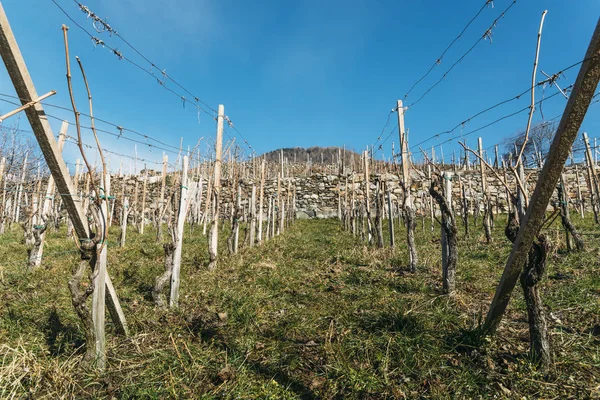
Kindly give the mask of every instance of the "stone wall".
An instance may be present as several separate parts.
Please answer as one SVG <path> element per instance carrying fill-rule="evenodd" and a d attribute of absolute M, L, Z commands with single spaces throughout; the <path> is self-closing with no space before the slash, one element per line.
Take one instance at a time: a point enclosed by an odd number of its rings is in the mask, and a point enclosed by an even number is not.
<path fill-rule="evenodd" d="M 328 218 L 337 216 L 338 204 L 338 192 L 343 202 L 347 185 L 349 200 L 352 192 L 352 179 L 354 175 L 354 191 L 357 201 L 364 200 L 364 174 L 360 173 L 339 176 L 325 173 L 315 173 L 309 176 L 302 176 L 286 178 L 281 181 L 282 196 L 287 196 L 288 186 L 291 190 L 290 197 L 296 187 L 296 209 L 298 218 Z M 453 172 L 453 195 L 455 207 L 458 208 L 457 200 L 461 198 L 459 180 L 465 188 L 467 198 L 472 207 L 481 206 L 481 176 L 478 170 L 460 171 Z M 424 172 L 413 170 L 411 190 L 417 213 L 428 212 L 429 196 L 428 192 L 430 181 Z M 498 212 L 507 212 L 507 191 L 497 178 L 489 174 L 487 180 L 492 206 Z M 370 175 L 370 188 L 372 196 L 376 188 L 375 183 L 378 179 L 384 181 L 391 192 L 393 202 L 402 201 L 402 192 L 399 175 L 388 173 Z M 221 200 L 224 213 L 231 209 L 230 205 L 234 200 L 232 193 L 232 181 L 225 178 L 222 182 Z M 119 199 L 122 181 L 126 183 L 126 192 L 132 198 L 136 177 L 123 178 L 113 177 L 113 194 Z M 575 169 L 569 166 L 564 174 L 572 202 L 577 200 L 577 189 Z M 258 199 L 260 181 L 245 178 L 242 182 L 243 194 L 243 204 L 247 206 L 252 184 L 256 185 Z M 160 182 L 148 184 L 148 196 L 147 205 L 152 208 L 155 206 L 160 192 Z M 264 191 L 266 199 L 277 194 L 277 179 L 266 179 Z M 590 199 L 584 173 L 580 166 L 579 171 L 579 185 L 584 199 Z M 538 178 L 539 170 L 526 170 L 528 187 L 531 193 Z M 171 183 L 167 188 L 167 194 L 177 188 L 176 179 L 170 178 Z M 512 174 L 507 173 L 509 186 L 514 189 L 515 183 Z M 139 198 L 141 202 L 142 178 L 138 176 Z M 205 197 L 207 180 L 203 179 Z"/>

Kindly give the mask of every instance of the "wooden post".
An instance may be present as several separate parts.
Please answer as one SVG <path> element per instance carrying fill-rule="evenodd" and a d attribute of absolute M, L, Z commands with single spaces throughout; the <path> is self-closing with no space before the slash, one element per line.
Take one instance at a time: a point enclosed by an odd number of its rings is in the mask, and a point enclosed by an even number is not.
<path fill-rule="evenodd" d="M 276 234 L 275 226 L 276 218 L 276 202 L 274 198 L 275 197 L 271 197 L 271 204 L 272 202 L 271 210 L 272 208 L 271 217 L 271 238 L 274 238 Z"/>
<path fill-rule="evenodd" d="M 395 246 L 394 220 L 394 216 L 391 197 L 391 193 L 389 189 L 388 189 L 386 184 L 386 186 L 388 211 L 388 224 L 390 239 L 390 247 L 394 248 Z"/>
<path fill-rule="evenodd" d="M 375 226 L 375 230 L 377 239 L 377 248 L 384 248 L 383 227 L 383 212 L 384 204 L 383 183 L 379 177 L 376 182 L 375 206 L 376 206 Z"/>
<path fill-rule="evenodd" d="M 250 217 L 250 247 L 254 247 L 255 242 L 256 222 L 256 187 L 253 183 L 251 191 L 250 206 L 250 213 L 249 211 Z"/>
<path fill-rule="evenodd" d="M 145 170 L 143 186 L 142 199 L 142 203 L 140 211 L 141 217 L 140 225 L 140 229 L 139 231 L 142 236 L 144 233 L 145 221 L 145 217 L 146 199 L 147 193 L 148 173 L 148 169 L 146 164 L 144 167 Z"/>
<path fill-rule="evenodd" d="M 590 147 L 588 137 L 586 132 L 583 132 L 583 139 L 585 146 L 585 155 L 587 167 L 589 185 L 591 197 L 591 201 L 594 213 L 596 224 L 600 223 L 600 197 L 599 199 L 600 191 L 597 175 L 595 169 L 594 161 Z"/>
<path fill-rule="evenodd" d="M 283 232 L 282 231 L 282 217 L 280 213 L 281 213 L 282 205 L 283 204 L 281 190 L 281 181 L 282 177 L 281 172 L 279 175 L 278 173 L 277 184 L 277 214 L 275 211 L 275 206 L 273 209 L 273 221 L 275 221 L 277 217 L 278 219 L 279 217 L 279 223 L 277 226 L 277 235 L 278 235 Z M 273 236 L 276 235 L 274 231 Z"/>
<path fill-rule="evenodd" d="M 595 137 L 594 139 L 594 171 L 598 166 L 598 145 Z"/>
<path fill-rule="evenodd" d="M 600 21 L 598 21 L 590 43 L 560 122 L 552 144 L 527 209 L 527 213 L 522 221 L 493 300 L 490 306 L 483 329 L 484 333 L 490 334 L 496 331 L 504 314 L 514 288 L 519 277 L 535 238 L 543 224 L 547 205 L 554 191 L 572 146 L 576 138 L 600 79 Z"/>
<path fill-rule="evenodd" d="M 200 167 L 198 167 L 198 180 L 196 184 L 197 189 L 195 190 L 193 198 L 194 199 L 193 224 L 196 225 L 200 223 L 200 218 L 202 202 L 204 179 L 203 175 L 200 172 Z"/>
<path fill-rule="evenodd" d="M 469 224 L 468 218 L 469 214 L 468 200 L 466 194 L 466 188 L 462 181 L 461 177 L 462 176 L 458 175 L 459 190 L 461 197 L 461 216 L 464 224 L 465 236 L 468 237 L 469 235 L 469 228 L 468 224 Z"/>
<path fill-rule="evenodd" d="M 90 192 L 91 178 L 89 174 L 86 174 L 86 178 L 84 190 L 85 195 L 83 199 L 83 209 L 86 210 L 88 209 L 90 200 Z M 60 146 L 60 141 L 59 144 Z"/>
<path fill-rule="evenodd" d="M 124 247 L 126 242 L 127 225 L 127 221 L 129 213 L 129 198 L 127 197 L 122 197 L 122 211 L 121 224 L 121 228 L 120 247 Z"/>
<path fill-rule="evenodd" d="M 133 175 L 135 180 L 134 189 L 134 194 L 132 208 L 133 208 L 134 222 L 134 226 L 137 227 L 138 212 L 137 211 L 138 206 L 139 202 L 139 182 L 137 173 Z"/>
<path fill-rule="evenodd" d="M 454 277 L 448 275 L 448 267 L 449 243 L 445 227 L 442 224 L 441 229 L 441 241 L 442 255 L 443 277 L 444 288 L 448 293 L 452 293 L 454 290 Z M 442 189 L 444 198 L 450 211 L 452 210 L 452 172 L 442 172 Z"/>
<path fill-rule="evenodd" d="M 337 217 L 340 222 L 342 221 L 342 209 L 341 190 L 341 180 L 338 180 L 337 201 L 338 208 L 337 213 Z"/>
<path fill-rule="evenodd" d="M 180 190 L 180 199 L 178 211 L 176 231 L 175 245 L 173 257 L 173 269 L 171 277 L 171 281 L 169 305 L 172 309 L 178 307 L 178 303 L 180 282 L 180 273 L 183 237 L 188 201 L 188 167 L 189 161 L 187 155 L 183 157 L 182 166 L 182 172 Z"/>
<path fill-rule="evenodd" d="M 50 170 L 69 216 L 73 222 L 75 231 L 80 240 L 89 240 L 89 233 L 86 216 L 76 199 L 76 194 L 66 165 L 62 157 L 43 108 L 39 102 L 26 109 L 25 113 L 35 135 L 47 165 Z M 29 102 L 38 96 L 16 41 L 3 8 L 0 2 L 0 54 L 6 67 L 17 94 L 23 104 Z M 118 332 L 127 334 L 127 325 L 117 297 L 109 276 L 106 273 L 106 288 L 108 292 L 109 311 Z"/>
<path fill-rule="evenodd" d="M 355 179 L 355 175 L 353 171 L 352 173 L 352 191 L 351 195 L 350 212 L 350 220 L 351 228 L 353 236 L 356 236 L 357 232 L 356 225 L 356 202 Z"/>
<path fill-rule="evenodd" d="M 365 206 L 367 222 L 367 240 L 370 245 L 372 242 L 372 231 L 370 209 L 370 182 L 369 159 L 369 155 L 368 150 L 365 150 L 363 159 L 364 161 L 364 169 L 365 191 Z"/>
<path fill-rule="evenodd" d="M 48 218 L 51 213 L 54 198 L 55 186 L 52 174 L 48 179 L 47 187 L 41 211 L 42 221 L 43 219 L 47 225 L 48 222 Z M 37 249 L 37 253 L 34 257 L 34 268 L 39 267 L 41 264 L 43 254 L 43 250 L 45 241 L 46 231 L 41 234 L 40 240 L 41 240 L 39 247 Z M 58 141 L 58 151 L 62 152 L 66 137 L 66 133 L 68 128 L 68 121 L 63 121 L 62 123 Z M 3 172 L 1 167 L 0 169 L 0 181 L 1 181 Z"/>
<path fill-rule="evenodd" d="M 209 257 L 210 255 L 209 269 L 215 269 L 217 265 L 218 249 L 218 234 L 219 210 L 219 205 L 221 181 L 222 148 L 223 140 L 223 131 L 224 109 L 224 105 L 219 105 L 218 108 L 217 127 L 215 151 L 214 178 L 213 183 L 212 197 L 214 204 L 214 210 L 213 219 L 211 223 L 211 229 L 209 238 Z"/>
<path fill-rule="evenodd" d="M 240 211 L 242 206 L 241 201 L 242 193 L 241 180 L 237 186 L 236 202 L 235 217 L 239 219 L 239 215 L 237 215 Z M 239 222 L 234 222 L 235 228 L 234 226 L 233 249 L 233 253 L 236 254 L 239 249 Z"/>
<path fill-rule="evenodd" d="M 0 234 L 4 234 L 4 218 L 6 195 L 6 181 L 4 178 L 4 172 L 6 165 L 6 158 L 2 157 L 0 160 L 0 181 L 3 185 L 2 192 L 2 201 L 0 204 Z"/>
<path fill-rule="evenodd" d="M 107 266 L 107 255 L 108 245 L 106 237 L 102 237 L 102 241 L 99 243 L 101 250 L 97 257 L 96 266 L 98 273 L 95 279 L 95 283 L 92 299 L 92 316 L 96 342 L 95 344 L 97 368 L 101 370 L 105 368 L 106 357 L 105 350 L 105 338 L 106 288 Z M 101 211 L 103 215 L 108 215 L 108 205 L 110 193 L 110 174 L 106 174 L 106 178 L 102 186 L 104 189 L 104 199 L 101 200 Z M 102 230 L 104 235 L 105 227 Z M 97 195 L 102 198 L 101 194 Z"/>
<path fill-rule="evenodd" d="M 22 166 L 21 176 L 17 191 L 15 198 L 14 218 L 13 221 L 18 223 L 20 215 L 21 202 L 23 191 L 25 181 L 27 161 L 28 157 L 28 151 L 26 151 Z"/>
<path fill-rule="evenodd" d="M 167 172 L 168 156 L 165 154 L 163 154 L 162 165 L 161 181 L 161 185 L 160 196 L 158 204 L 158 211 L 156 214 L 156 218 L 158 218 L 156 226 L 157 230 L 157 241 L 160 241 L 162 238 L 162 211 L 165 205 L 165 196 L 166 178 Z"/>
<path fill-rule="evenodd" d="M 451 205 L 451 184 L 452 172 L 445 172 L 440 176 L 441 180 L 437 182 L 438 186 L 442 186 L 442 194 L 435 189 L 436 181 L 432 181 L 429 192 L 439 205 L 442 218 L 441 223 L 442 253 L 443 273 L 443 288 L 445 293 L 451 296 L 455 293 L 455 280 L 458 248 L 456 224 Z"/>
<path fill-rule="evenodd" d="M 207 191 L 205 199 L 205 210 L 202 217 L 203 221 L 203 235 L 206 235 L 207 223 L 209 219 L 210 206 L 212 202 L 212 194 L 213 190 L 212 183 L 213 176 L 211 175 L 210 174 L 208 179 L 207 186 Z"/>
<path fill-rule="evenodd" d="M 266 234 L 265 239 L 267 240 L 271 237 L 270 232 L 271 231 L 270 227 L 270 223 L 272 216 L 272 203 L 271 198 L 269 195 L 267 198 L 268 207 L 266 223 Z"/>
<path fill-rule="evenodd" d="M 286 203 L 282 195 L 281 199 L 280 200 L 280 219 L 279 223 L 280 227 L 279 230 L 282 235 L 285 229 L 286 219 L 286 212 L 285 214 L 286 207 Z M 286 194 L 286 200 L 287 198 L 287 192 Z"/>
<path fill-rule="evenodd" d="M 569 222 L 570 224 L 569 202 L 569 198 L 568 191 L 564 177 L 564 172 L 560 178 L 560 182 L 558 188 L 558 194 L 559 208 L 561 211 L 562 223 L 565 230 L 565 241 L 566 247 L 569 252 L 572 250 L 572 246 L 570 233 L 568 227 Z"/>
<path fill-rule="evenodd" d="M 578 202 L 578 207 L 582 220 L 585 216 L 585 209 L 583 197 L 581 191 L 580 181 L 580 177 L 577 165 L 575 165 L 576 186 Z"/>
<path fill-rule="evenodd" d="M 413 209 L 410 186 L 411 186 L 410 167 L 408 144 L 404 124 L 404 108 L 401 100 L 397 100 L 397 109 L 399 133 L 399 138 L 401 147 L 402 167 L 402 181 L 404 189 L 405 199 L 405 206 L 407 234 L 407 242 L 409 250 L 409 267 L 412 272 L 416 271 L 416 266 L 418 262 L 418 258 L 414 241 L 415 213 Z"/>
<path fill-rule="evenodd" d="M 491 232 L 491 224 L 490 217 L 491 211 L 490 202 L 487 189 L 487 184 L 486 169 L 484 161 L 484 156 L 483 152 L 482 139 L 480 136 L 478 139 L 478 147 L 480 170 L 481 184 L 482 194 L 482 198 L 484 210 L 483 221 L 484 230 L 487 243 L 490 243 L 492 239 Z"/>
<path fill-rule="evenodd" d="M 261 176 L 259 196 L 259 204 L 258 225 L 257 240 L 259 244 L 262 242 L 262 238 L 264 213 L 263 209 L 264 205 L 264 193 L 265 171 L 265 159 L 263 158 L 261 165 Z"/>
<path fill-rule="evenodd" d="M 495 151 L 495 159 L 494 166 L 495 168 L 499 168 L 500 167 L 499 160 L 499 153 L 498 146 L 497 143 L 494 147 Z"/>

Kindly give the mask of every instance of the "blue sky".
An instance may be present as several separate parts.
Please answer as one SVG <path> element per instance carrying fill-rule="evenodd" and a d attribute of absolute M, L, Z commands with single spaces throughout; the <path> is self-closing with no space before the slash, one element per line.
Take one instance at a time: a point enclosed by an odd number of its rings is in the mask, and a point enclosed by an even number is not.
<path fill-rule="evenodd" d="M 358 151 L 375 142 L 396 102 L 428 68 L 483 4 L 484 0 L 446 1 L 291 1 L 125 0 L 87 0 L 82 3 L 109 22 L 121 35 L 186 88 L 214 108 L 221 103 L 232 121 L 258 154 L 281 147 L 345 145 Z M 492 40 L 484 40 L 423 100 L 405 113 L 411 144 L 452 127 L 474 113 L 525 90 L 530 84 L 537 31 L 542 10 L 547 9 L 539 63 L 540 69 L 551 74 L 582 59 L 600 14 L 599 0 L 519 0 L 494 27 Z M 96 116 L 157 138 L 177 147 L 182 136 L 185 149 L 203 137 L 202 152 L 214 141 L 215 123 L 208 115 L 198 113 L 159 85 L 155 80 L 104 49 L 96 46 L 49 0 L 7 0 L 2 2 L 40 95 L 54 88 L 59 93 L 48 102 L 68 106 L 61 24 L 68 24 L 71 55 L 81 57 L 92 89 Z M 425 81 L 415 88 L 405 103 L 413 102 L 451 66 L 483 33 L 512 0 L 495 0 L 475 21 Z M 482 135 L 485 148 L 526 127 L 526 112 L 467 137 L 472 147 Z M 466 124 L 463 133 L 527 106 L 529 99 L 525 96 Z M 600 136 L 600 103 L 592 106 L 582 128 L 592 137 Z M 133 154 L 133 143 L 102 134 L 99 139 L 108 150 Z M 145 62 L 116 37 L 94 32 L 96 36 L 145 67 Z M 93 31 L 91 23 L 72 0 L 55 0 L 89 31 Z M 542 103 L 546 119 L 563 111 L 566 100 L 558 95 Z M 80 111 L 87 111 L 85 89 L 76 68 L 73 73 Z M 163 153 L 138 144 L 139 157 L 160 161 Z M 0 68 L 0 93 L 15 94 L 7 74 Z M 558 82 L 563 88 L 573 83 L 579 68 L 572 68 Z M 72 113 L 45 108 L 47 112 L 72 121 Z M 78 154 L 74 145 L 66 146 L 66 159 L 71 162 Z M 392 141 L 399 142 L 394 132 L 384 146 L 384 155 L 389 156 Z M 444 144 L 445 157 L 458 147 L 456 141 Z M 448 138 L 448 134 L 423 146 L 429 148 Z M 384 134 L 384 140 L 396 122 L 394 115 Z M 0 102 L 0 111 L 7 112 L 12 106 Z M 545 92 L 546 97 L 556 92 L 550 86 Z M 19 127 L 30 129 L 24 117 Z M 61 122 L 51 121 L 57 133 Z M 113 170 L 119 159 L 111 158 Z M 98 126 L 118 133 L 114 127 Z M 168 153 L 171 162 L 177 156 Z M 228 128 L 230 137 L 237 134 Z"/>

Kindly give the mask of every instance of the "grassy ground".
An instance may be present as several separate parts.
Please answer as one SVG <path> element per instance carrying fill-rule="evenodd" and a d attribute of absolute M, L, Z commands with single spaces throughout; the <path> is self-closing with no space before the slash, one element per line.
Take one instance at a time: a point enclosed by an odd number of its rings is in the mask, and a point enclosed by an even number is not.
<path fill-rule="evenodd" d="M 560 248 L 561 233 L 549 232 L 556 245 L 543 286 L 543 298 L 547 308 L 554 363 L 548 375 L 538 372 L 528 357 L 528 334 L 525 307 L 519 287 L 496 337 L 477 349 L 460 342 L 461 334 L 476 327 L 486 312 L 510 248 L 503 236 L 504 221 L 497 221 L 492 245 L 485 244 L 479 228 L 469 239 L 461 236 L 457 283 L 458 296 L 452 300 L 441 294 L 439 227 L 432 234 L 428 222 L 416 232 L 421 266 L 415 275 L 405 271 L 407 255 L 402 231 L 398 230 L 396 251 L 370 249 L 340 229 L 337 220 L 299 221 L 281 237 L 223 260 L 216 272 L 206 271 L 206 240 L 199 231 L 185 233 L 180 308 L 176 311 L 156 311 L 149 292 L 156 276 L 162 272 L 163 251 L 151 231 L 143 237 L 130 230 L 126 249 L 109 248 L 110 272 L 132 331 L 130 339 L 116 335 L 108 322 L 108 370 L 100 375 L 78 369 L 82 333 L 70 302 L 67 281 L 78 256 L 64 232 L 50 233 L 43 269 L 27 274 L 24 267 L 25 250 L 17 230 L 0 237 L 0 398 L 193 398 L 358 398 L 583 398 L 600 396 L 600 246 L 598 228 L 589 221 L 574 221 L 586 233 L 586 252 L 567 254 Z"/>

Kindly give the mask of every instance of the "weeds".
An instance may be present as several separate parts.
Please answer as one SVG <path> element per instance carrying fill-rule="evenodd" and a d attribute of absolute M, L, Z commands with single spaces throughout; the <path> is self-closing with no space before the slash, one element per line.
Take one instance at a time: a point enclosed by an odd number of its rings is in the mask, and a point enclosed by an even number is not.
<path fill-rule="evenodd" d="M 547 376 L 537 371 L 528 359 L 528 330 L 522 295 L 517 291 L 496 337 L 481 342 L 477 329 L 489 305 L 510 248 L 502 233 L 503 221 L 497 221 L 492 244 L 485 245 L 483 235 L 460 239 L 456 298 L 442 296 L 439 231 L 417 229 L 416 236 L 421 261 L 416 274 L 406 270 L 407 248 L 399 239 L 395 250 L 368 248 L 340 229 L 336 220 L 298 221 L 285 235 L 223 260 L 215 272 L 207 269 L 206 239 L 197 231 L 185 235 L 179 310 L 165 311 L 154 308 L 150 292 L 155 276 L 161 271 L 163 253 L 151 230 L 142 236 L 130 231 L 126 248 L 109 247 L 109 269 L 132 332 L 130 339 L 116 335 L 108 321 L 108 368 L 103 375 L 90 374 L 78 368 L 82 338 L 66 286 L 71 265 L 77 261 L 77 254 L 63 253 L 74 248 L 62 231 L 49 234 L 43 268 L 28 275 L 25 270 L 25 247 L 19 243 L 17 230 L 0 237 L 0 397 L 69 398 L 268 398 L 277 399 L 316 398 L 454 398 L 597 397 L 600 372 L 600 272 L 598 243 L 594 235 L 586 235 L 586 253 L 555 253 L 550 261 L 548 274 L 543 283 L 543 299 L 549 315 L 554 367 Z M 594 231 L 589 221 L 575 220 L 582 231 Z"/>

